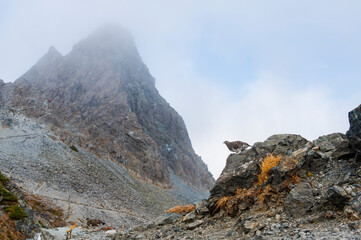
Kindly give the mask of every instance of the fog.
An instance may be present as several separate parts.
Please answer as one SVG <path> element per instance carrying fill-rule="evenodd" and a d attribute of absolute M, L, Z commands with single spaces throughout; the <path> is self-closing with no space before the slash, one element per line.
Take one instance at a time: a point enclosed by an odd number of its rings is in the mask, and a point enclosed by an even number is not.
<path fill-rule="evenodd" d="M 196 152 L 205 162 L 216 179 L 221 172 L 229 152 L 222 141 L 226 140 L 241 140 L 252 144 L 258 141 L 263 141 L 272 134 L 283 133 L 298 133 L 311 141 L 321 135 L 336 132 L 347 132 L 348 126 L 347 113 L 360 104 L 361 70 L 361 1 L 280 1 L 200 0 L 164 1 L 68 0 L 49 1 L 43 0 L 23 1 L 1 0 L 0 8 L 0 78 L 7 82 L 14 81 L 29 69 L 52 45 L 65 56 L 74 45 L 104 23 L 116 23 L 129 29 L 134 38 L 141 56 L 156 80 L 156 85 L 161 94 L 183 117 Z"/>

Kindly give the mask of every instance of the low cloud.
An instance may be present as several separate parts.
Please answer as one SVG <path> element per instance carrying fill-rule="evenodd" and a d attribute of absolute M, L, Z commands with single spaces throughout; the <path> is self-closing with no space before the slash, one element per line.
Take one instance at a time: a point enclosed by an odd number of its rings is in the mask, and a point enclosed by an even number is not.
<path fill-rule="evenodd" d="M 222 141 L 242 140 L 252 144 L 256 142 L 263 141 L 271 135 L 287 133 L 299 134 L 311 141 L 322 135 L 337 132 L 345 133 L 348 128 L 348 121 L 347 114 L 354 106 L 354 99 L 345 99 L 341 101 L 335 102 L 326 86 L 313 85 L 302 88 L 290 85 L 290 81 L 280 76 L 276 76 L 271 73 L 265 73 L 260 75 L 258 79 L 247 86 L 239 92 L 246 90 L 246 94 L 235 97 L 229 94 L 223 89 L 204 80 L 195 78 L 182 84 L 169 88 L 165 86 L 160 87 L 172 104 L 181 114 L 184 118 L 195 150 L 207 164 L 211 172 L 217 177 L 224 168 L 227 157 L 230 153 Z M 182 83 L 179 79 L 178 83 Z"/>

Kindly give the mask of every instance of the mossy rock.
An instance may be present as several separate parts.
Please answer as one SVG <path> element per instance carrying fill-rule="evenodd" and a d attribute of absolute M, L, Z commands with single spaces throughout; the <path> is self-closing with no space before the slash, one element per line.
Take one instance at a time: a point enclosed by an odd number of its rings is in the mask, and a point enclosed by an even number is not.
<path fill-rule="evenodd" d="M 24 210 L 19 206 L 18 206 L 12 205 L 14 206 L 10 206 L 5 209 L 5 212 L 10 212 L 9 217 L 14 220 L 20 220 L 28 217 Z"/>

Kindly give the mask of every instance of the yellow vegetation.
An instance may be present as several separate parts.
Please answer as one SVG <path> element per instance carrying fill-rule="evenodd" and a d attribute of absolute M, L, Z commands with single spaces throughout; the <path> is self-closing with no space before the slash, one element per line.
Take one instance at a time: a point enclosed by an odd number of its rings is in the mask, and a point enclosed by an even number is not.
<path fill-rule="evenodd" d="M 66 236 L 66 240 L 68 240 L 72 238 L 72 230 L 78 226 L 76 225 L 72 225 L 69 230 L 67 230 L 66 234 L 67 232 Z"/>
<path fill-rule="evenodd" d="M 263 160 L 260 167 L 261 167 L 261 172 L 258 177 L 258 181 L 257 185 L 262 185 L 268 178 L 268 174 L 271 169 L 276 166 L 277 166 L 282 157 L 283 156 L 276 156 L 269 154 L 263 159 Z"/>
<path fill-rule="evenodd" d="M 8 215 L 10 214 L 6 213 L 1 216 L 0 217 L 0 239 L 3 240 L 15 240 L 13 239 L 20 240 L 25 240 L 26 238 L 20 231 L 16 229 L 16 226 L 14 220 L 10 219 Z"/>
<path fill-rule="evenodd" d="M 221 198 L 220 198 L 215 205 L 214 211 L 215 213 L 218 209 L 222 209 L 225 208 L 225 207 L 227 203 L 231 197 L 229 196 L 225 196 Z"/>
<path fill-rule="evenodd" d="M 258 175 L 258 179 L 253 186 L 247 189 L 239 188 L 235 191 L 233 196 L 225 196 L 219 199 L 214 205 L 213 212 L 216 212 L 221 209 L 226 209 L 227 214 L 233 211 L 234 206 L 233 202 L 239 203 L 243 203 L 247 207 L 248 207 L 255 203 L 258 199 L 261 205 L 264 203 L 266 196 L 271 196 L 272 188 L 269 184 L 262 190 L 262 185 L 266 182 L 268 178 L 269 172 L 272 168 L 278 165 L 282 157 L 283 156 L 276 156 L 268 154 L 263 160 L 260 166 L 262 172 Z M 288 182 L 296 183 L 301 179 L 296 175 L 287 180 Z"/>
<path fill-rule="evenodd" d="M 180 213 L 186 213 L 191 212 L 195 210 L 195 206 L 191 204 L 189 205 L 182 205 L 184 206 L 179 205 L 174 207 L 167 210 L 166 212 L 175 213 L 179 214 Z"/>

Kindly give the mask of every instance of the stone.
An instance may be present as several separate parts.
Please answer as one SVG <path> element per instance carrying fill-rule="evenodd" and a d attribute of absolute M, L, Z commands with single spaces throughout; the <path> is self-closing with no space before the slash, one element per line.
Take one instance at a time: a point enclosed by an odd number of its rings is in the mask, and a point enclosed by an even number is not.
<path fill-rule="evenodd" d="M 109 236 L 113 235 L 117 233 L 117 231 L 113 229 L 114 230 L 109 230 L 104 233 Z"/>
<path fill-rule="evenodd" d="M 249 221 L 245 221 L 242 226 L 244 231 L 246 232 L 244 233 L 249 233 L 250 231 L 255 230 L 258 225 L 258 223 L 256 222 Z"/>
<path fill-rule="evenodd" d="M 357 159 L 359 159 L 361 154 L 361 105 L 359 105 L 359 106 L 350 112 L 349 111 L 348 117 L 349 119 L 350 127 L 346 134 L 347 137 L 350 141 L 350 143 L 352 147 L 357 153 Z"/>
<path fill-rule="evenodd" d="M 183 217 L 182 221 L 185 222 L 190 222 L 194 220 L 196 216 L 195 215 L 195 211 L 193 211 L 188 213 Z"/>
<path fill-rule="evenodd" d="M 359 214 L 361 214 L 361 194 L 357 194 L 354 198 L 352 202 L 351 203 L 352 208 Z"/>
<path fill-rule="evenodd" d="M 209 213 L 209 210 L 206 205 L 207 203 L 207 201 L 205 200 L 201 200 L 203 201 L 199 201 L 195 203 L 195 210 L 197 214 L 201 215 L 205 215 Z"/>
<path fill-rule="evenodd" d="M 348 202 L 350 198 L 342 187 L 336 185 L 327 189 L 326 194 L 326 199 L 331 203 L 337 207 L 339 208 L 343 208 Z"/>
<path fill-rule="evenodd" d="M 341 133 L 334 133 L 326 135 L 320 137 L 316 140 L 314 141 L 314 145 L 318 147 L 319 149 L 317 152 L 324 154 L 324 158 L 330 159 L 331 158 L 336 160 L 342 158 L 346 158 L 346 159 L 351 157 L 354 156 L 355 152 L 351 147 L 350 142 L 346 135 Z"/>
<path fill-rule="evenodd" d="M 203 224 L 204 221 L 202 220 L 198 220 L 194 222 L 187 225 L 186 224 L 186 229 L 191 230 L 192 230 L 198 227 Z"/>
<path fill-rule="evenodd" d="M 154 225 L 161 226 L 174 223 L 179 219 L 181 218 L 181 216 L 180 214 L 170 213 L 166 213 L 158 217 L 154 220 Z"/>
<path fill-rule="evenodd" d="M 287 196 L 284 203 L 284 210 L 287 216 L 289 216 L 297 218 L 305 216 L 310 210 L 312 206 L 313 206 L 315 201 L 313 197 L 312 188 L 309 183 L 304 182 L 300 182 L 293 188 Z"/>
<path fill-rule="evenodd" d="M 344 213 L 346 217 L 352 221 L 360 220 L 360 218 L 357 212 L 350 206 L 346 206 L 344 209 Z"/>
<path fill-rule="evenodd" d="M 302 167 L 306 160 L 306 158 L 308 151 L 312 148 L 312 144 L 309 142 L 307 143 L 306 143 L 304 147 L 290 153 L 282 158 L 277 166 L 271 169 L 269 173 L 268 182 L 273 185 L 278 185 L 282 183 L 287 179 L 291 177 L 294 173 Z"/>
<path fill-rule="evenodd" d="M 67 233 L 67 231 L 71 228 L 69 227 L 59 227 L 61 228 L 47 229 L 42 228 L 41 231 L 42 240 L 62 240 L 66 239 Z M 85 229 L 79 227 L 75 227 L 77 228 L 72 229 L 72 238 L 74 238 L 86 235 L 88 231 Z"/>

